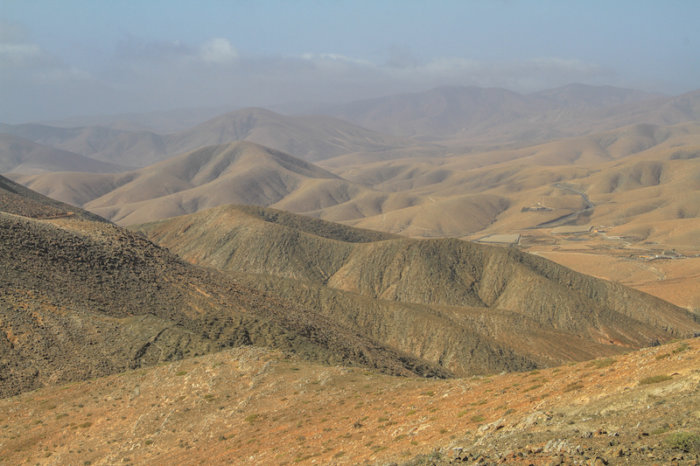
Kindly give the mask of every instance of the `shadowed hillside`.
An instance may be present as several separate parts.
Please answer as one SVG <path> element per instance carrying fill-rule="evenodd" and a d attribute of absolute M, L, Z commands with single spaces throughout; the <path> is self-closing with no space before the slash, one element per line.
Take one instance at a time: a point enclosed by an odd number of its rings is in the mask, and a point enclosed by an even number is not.
<path fill-rule="evenodd" d="M 514 250 L 479 245 L 457 240 L 413 240 L 382 235 L 371 239 L 365 232 L 268 209 L 223 207 L 137 227 L 152 239 L 192 262 L 230 271 L 243 282 L 277 296 L 286 296 L 406 351 L 415 350 L 419 356 L 442 364 L 459 374 L 496 368 L 487 356 L 474 360 L 461 352 L 466 348 L 491 346 L 502 354 L 522 355 L 540 365 L 619 352 L 676 336 L 691 335 L 700 328 L 689 313 L 657 298 L 605 281 L 582 275 L 543 259 Z M 431 328 L 430 335 L 418 336 L 416 329 Z M 519 365 L 514 355 L 502 358 Z M 528 328 L 527 336 L 518 334 Z"/>
<path fill-rule="evenodd" d="M 192 266 L 140 236 L 85 214 L 81 211 L 31 193 L 8 180 L 0 177 L 0 276 L 1 348 L 0 395 L 7 396 L 48 384 L 84 379 L 241 345 L 251 345 L 278 347 L 317 361 L 363 365 L 401 374 L 448 375 L 447 371 L 377 342 L 309 309 L 283 298 L 271 297 L 213 271 Z"/>

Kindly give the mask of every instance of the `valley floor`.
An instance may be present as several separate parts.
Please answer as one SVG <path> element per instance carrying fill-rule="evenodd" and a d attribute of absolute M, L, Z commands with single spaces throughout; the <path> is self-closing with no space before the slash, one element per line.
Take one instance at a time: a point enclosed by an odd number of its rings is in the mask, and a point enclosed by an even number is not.
<path fill-rule="evenodd" d="M 385 376 L 359 368 L 317 366 L 272 350 L 246 347 L 84 382 L 42 389 L 0 401 L 0 464 L 390 464 L 446 464 L 450 462 L 528 464 L 697 464 L 700 457 L 700 340 L 694 339 L 642 350 L 614 358 L 600 359 L 543 370 L 464 379 L 440 380 Z"/>
<path fill-rule="evenodd" d="M 695 312 L 700 310 L 700 249 L 684 248 L 677 250 L 661 244 L 641 242 L 599 232 L 590 226 L 580 228 L 584 231 L 567 234 L 559 234 L 554 230 L 519 230 L 517 247 L 529 253 L 540 256 L 581 273 L 617 282 L 629 287 L 634 288 Z M 475 235 L 464 239 L 478 240 L 479 236 Z"/>

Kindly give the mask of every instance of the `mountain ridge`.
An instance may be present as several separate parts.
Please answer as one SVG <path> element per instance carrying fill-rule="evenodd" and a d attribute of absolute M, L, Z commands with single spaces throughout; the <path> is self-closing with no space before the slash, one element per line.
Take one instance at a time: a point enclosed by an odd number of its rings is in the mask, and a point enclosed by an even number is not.
<path fill-rule="evenodd" d="M 679 336 L 700 330 L 696 316 L 651 296 L 613 284 L 581 275 L 545 260 L 513 250 L 473 244 L 457 240 L 418 240 L 382 235 L 369 241 L 346 241 L 346 237 L 364 233 L 337 224 L 333 228 L 348 231 L 338 237 L 327 238 L 313 234 L 313 228 L 330 229 L 328 222 L 256 207 L 221 206 L 210 210 L 144 225 L 132 227 L 191 262 L 226 271 L 251 286 L 276 296 L 286 296 L 385 341 L 391 341 L 403 350 L 418 348 L 422 358 L 446 363 L 457 375 L 473 371 L 458 348 L 470 348 L 476 340 L 523 355 L 540 364 L 562 363 L 561 354 L 575 358 L 588 354 L 614 354 L 627 348 L 645 346 L 679 329 Z M 432 342 L 427 347 L 417 336 L 407 337 L 427 319 L 436 335 L 444 335 L 445 344 Z M 544 352 L 526 341 L 510 342 L 503 334 L 511 335 L 518 326 L 532 330 L 530 339 L 552 347 Z M 296 220 L 282 223 L 266 220 L 278 215 Z M 577 340 L 578 350 L 566 344 Z"/>

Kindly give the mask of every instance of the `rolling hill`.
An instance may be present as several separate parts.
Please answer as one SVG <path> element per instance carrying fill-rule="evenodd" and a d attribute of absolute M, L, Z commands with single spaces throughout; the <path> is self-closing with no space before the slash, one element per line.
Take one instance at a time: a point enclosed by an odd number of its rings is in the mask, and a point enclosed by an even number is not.
<path fill-rule="evenodd" d="M 154 241 L 191 262 L 227 271 L 240 281 L 276 296 L 288 297 L 379 340 L 444 366 L 457 374 L 493 371 L 497 353 L 517 367 L 530 363 L 546 365 L 616 353 L 675 335 L 688 335 L 700 329 L 700 325 L 690 313 L 655 298 L 615 284 L 578 274 L 548 261 L 516 251 L 455 240 L 412 240 L 343 226 L 275 210 L 252 207 L 225 206 L 137 227 Z M 422 338 L 417 329 L 427 329 L 436 337 Z M 484 350 L 496 347 L 496 354 Z"/>
<path fill-rule="evenodd" d="M 151 236 L 199 265 L 188 264 L 170 251 L 87 212 L 44 197 L 0 177 L 1 284 L 4 293 L 0 298 L 2 363 L 1 393 L 4 397 L 46 385 L 90 378 L 243 345 L 266 346 L 292 352 L 312 361 L 373 367 L 392 374 L 445 376 L 519 370 L 613 354 L 696 332 L 700 327 L 686 311 L 633 290 L 578 274 L 544 260 L 521 253 L 453 240 L 418 241 L 347 227 L 274 210 L 223 207 L 142 227 Z"/>
<path fill-rule="evenodd" d="M 423 361 L 354 332 L 314 311 L 284 298 L 271 297 L 214 271 L 189 265 L 171 253 L 134 234 L 79 209 L 47 199 L 0 176 L 0 290 L 0 396 L 8 396 L 47 385 L 90 378 L 242 345 L 278 347 L 313 360 L 336 364 L 347 363 L 379 368 L 394 373 L 445 376 L 450 373 L 436 365 Z"/>
<path fill-rule="evenodd" d="M 315 210 L 346 201 L 368 189 L 348 182 L 318 167 L 280 152 L 247 142 L 238 142 L 224 145 L 207 147 L 175 157 L 142 169 L 118 174 L 97 174 L 93 176 L 60 173 L 18 178 L 23 184 L 54 198 L 79 205 L 104 217 L 123 224 L 128 224 L 175 216 L 222 204 L 237 203 L 284 206 L 296 210 Z"/>
<path fill-rule="evenodd" d="M 137 131 L 95 126 L 68 128 L 36 124 L 7 125 L 0 123 L 0 133 L 24 138 L 40 144 L 75 153 L 98 160 L 131 167 L 143 167 L 179 154 L 213 145 L 220 145 L 243 140 L 265 145 L 308 161 L 316 161 L 352 153 L 371 153 L 380 158 L 394 157 L 398 154 L 438 154 L 445 151 L 439 145 L 419 144 L 404 138 L 384 135 L 329 116 L 286 116 L 258 108 L 246 108 L 212 118 L 191 128 L 168 134 L 160 134 L 143 130 Z"/>
<path fill-rule="evenodd" d="M 413 157 L 376 161 L 351 162 L 347 155 L 343 164 L 332 158 L 315 167 L 302 161 L 290 162 L 289 156 L 248 143 L 228 145 L 194 151 L 139 170 L 114 175 L 65 173 L 15 177 L 19 181 L 44 194 L 81 206 L 124 225 L 179 215 L 227 203 L 238 203 L 270 206 L 361 227 L 416 237 L 467 237 L 472 239 L 491 234 L 531 234 L 534 230 L 565 223 L 599 225 L 635 239 L 635 243 L 654 242 L 664 247 L 693 251 L 700 228 L 697 209 L 700 133 L 696 122 L 671 126 L 633 125 L 616 130 L 515 149 L 470 153 L 457 153 L 447 157 Z M 184 168 L 202 164 L 201 173 Z"/>
<path fill-rule="evenodd" d="M 127 168 L 113 164 L 96 160 L 74 153 L 45 146 L 19 137 L 6 134 L 0 134 L 0 173 L 13 173 L 27 175 L 50 172 L 88 172 L 99 173 L 118 172 Z"/>
<path fill-rule="evenodd" d="M 313 162 L 351 153 L 382 153 L 416 145 L 412 141 L 371 131 L 339 119 L 326 116 L 284 116 L 271 111 L 259 108 L 249 108 L 240 110 L 214 118 L 192 128 L 170 136 L 167 141 L 169 153 L 175 154 L 193 150 L 207 145 L 218 145 L 243 140 L 252 142 L 284 152 L 307 161 Z M 432 152 L 441 151 L 438 146 L 425 146 Z"/>

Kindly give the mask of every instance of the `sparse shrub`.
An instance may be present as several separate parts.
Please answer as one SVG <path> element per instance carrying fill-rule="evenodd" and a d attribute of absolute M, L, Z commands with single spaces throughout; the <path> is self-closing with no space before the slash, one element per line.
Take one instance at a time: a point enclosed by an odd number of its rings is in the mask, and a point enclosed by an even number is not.
<path fill-rule="evenodd" d="M 664 424 L 664 425 L 654 429 L 649 432 L 653 435 L 659 435 L 665 433 L 669 431 L 670 427 L 668 424 Z"/>
<path fill-rule="evenodd" d="M 183 370 L 181 370 L 175 373 L 176 376 L 183 376 L 187 374 L 187 372 Z"/>
<path fill-rule="evenodd" d="M 153 444 L 153 440 L 152 439 L 148 439 L 143 443 L 148 446 Z"/>
<path fill-rule="evenodd" d="M 426 391 L 421 394 L 425 396 L 429 396 L 431 397 L 435 395 L 436 394 L 432 391 Z"/>
<path fill-rule="evenodd" d="M 685 351 L 689 349 L 689 345 L 685 342 L 682 342 L 677 348 L 672 351 L 673 354 L 677 354 Z"/>
<path fill-rule="evenodd" d="M 246 416 L 245 421 L 251 424 L 255 422 L 259 419 L 260 416 L 257 414 L 253 414 Z"/>
<path fill-rule="evenodd" d="M 588 367 L 593 367 L 597 369 L 600 369 L 608 367 L 612 365 L 616 362 L 615 359 L 611 358 L 605 358 L 603 359 L 597 359 L 590 362 L 587 366 Z"/>
<path fill-rule="evenodd" d="M 484 415 L 478 414 L 473 416 L 469 419 L 473 422 L 483 422 L 485 419 Z"/>
<path fill-rule="evenodd" d="M 700 434 L 687 432 L 677 432 L 672 434 L 671 434 L 666 438 L 666 442 L 671 448 L 675 448 L 690 453 L 700 452 Z"/>
<path fill-rule="evenodd" d="M 667 375 L 655 375 L 657 376 L 653 376 L 647 377 L 639 381 L 639 385 L 644 385 L 658 383 L 666 381 L 672 379 L 672 377 Z"/>
<path fill-rule="evenodd" d="M 566 386 L 563 391 L 566 392 L 577 391 L 583 388 L 583 385 L 579 382 L 573 382 Z"/>
<path fill-rule="evenodd" d="M 668 358 L 672 355 L 669 353 L 665 353 L 656 356 L 656 360 L 661 360 L 667 358 Z"/>

